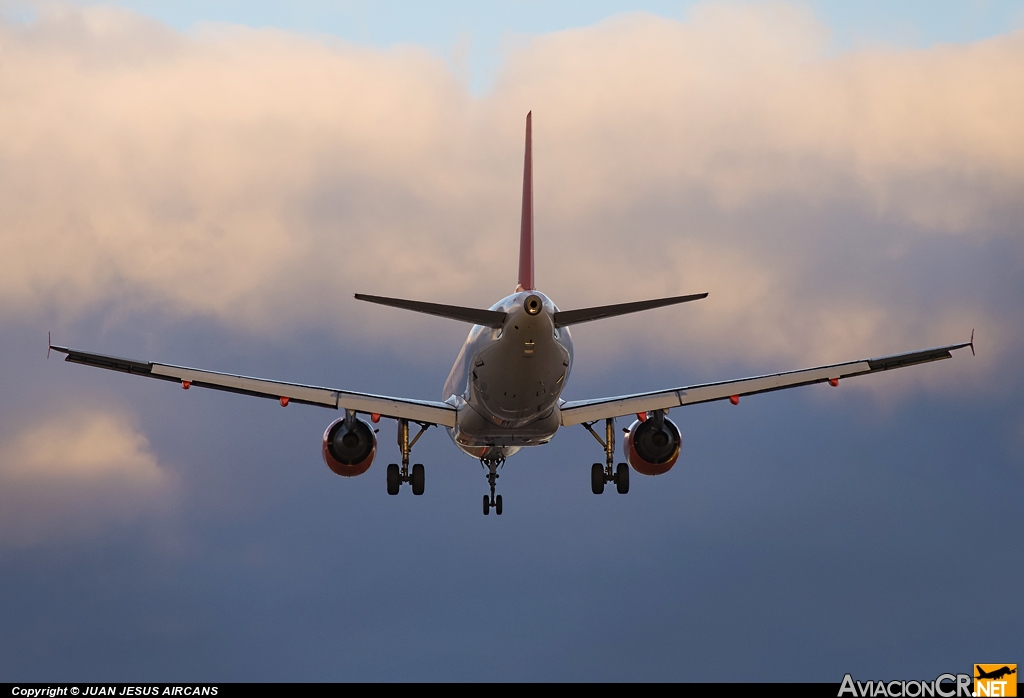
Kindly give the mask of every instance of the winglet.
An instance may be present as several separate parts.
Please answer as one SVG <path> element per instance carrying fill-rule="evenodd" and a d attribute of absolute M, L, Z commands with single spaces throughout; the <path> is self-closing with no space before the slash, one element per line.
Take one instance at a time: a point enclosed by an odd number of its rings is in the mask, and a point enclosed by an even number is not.
<path fill-rule="evenodd" d="M 534 290 L 534 266 L 533 233 L 534 224 L 533 211 L 532 152 L 532 111 L 527 114 L 526 123 L 522 208 L 520 250 L 518 282 L 518 290 Z"/>
<path fill-rule="evenodd" d="M 972 327 L 972 331 L 971 338 L 969 344 L 970 347 L 972 351 L 972 356 L 976 356 L 975 352 L 974 341 L 974 330 Z"/>
<path fill-rule="evenodd" d="M 48 344 L 47 359 L 49 358 L 51 349 L 52 348 L 51 339 L 51 334 L 48 330 Z"/>

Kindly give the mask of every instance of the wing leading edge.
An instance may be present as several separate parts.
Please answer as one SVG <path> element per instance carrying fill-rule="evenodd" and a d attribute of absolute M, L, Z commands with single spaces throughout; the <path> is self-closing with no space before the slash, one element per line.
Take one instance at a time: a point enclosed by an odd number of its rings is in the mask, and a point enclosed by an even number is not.
<path fill-rule="evenodd" d="M 876 358 L 734 380 L 711 383 L 645 393 L 580 401 L 567 402 L 561 406 L 561 425 L 567 426 L 650 411 L 731 398 L 813 384 L 951 358 L 951 351 L 969 346 L 973 349 L 973 334 L 971 342 Z"/>
<path fill-rule="evenodd" d="M 86 352 L 63 347 L 51 346 L 52 350 L 67 354 L 65 361 L 180 383 L 186 387 L 194 386 L 277 400 L 284 404 L 293 402 L 335 409 L 345 409 L 357 412 L 451 427 L 455 425 L 456 412 L 454 407 L 445 403 L 391 397 L 276 381 L 151 362 L 146 362 Z"/>

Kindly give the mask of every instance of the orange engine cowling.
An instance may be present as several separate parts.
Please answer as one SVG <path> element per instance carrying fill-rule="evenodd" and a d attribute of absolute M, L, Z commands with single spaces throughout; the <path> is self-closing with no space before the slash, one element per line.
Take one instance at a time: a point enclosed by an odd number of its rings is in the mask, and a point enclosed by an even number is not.
<path fill-rule="evenodd" d="M 363 420 L 353 417 L 350 421 L 345 418 L 333 422 L 326 431 L 323 438 L 322 453 L 325 462 L 334 473 L 346 477 L 361 475 L 369 469 L 375 456 L 376 446 L 376 437 L 372 428 Z"/>
<path fill-rule="evenodd" d="M 681 448 L 681 437 L 678 427 L 662 413 L 653 413 L 644 421 L 636 421 L 631 425 L 624 443 L 625 457 L 630 466 L 640 474 L 652 476 L 663 474 L 671 469 L 679 456 Z"/>

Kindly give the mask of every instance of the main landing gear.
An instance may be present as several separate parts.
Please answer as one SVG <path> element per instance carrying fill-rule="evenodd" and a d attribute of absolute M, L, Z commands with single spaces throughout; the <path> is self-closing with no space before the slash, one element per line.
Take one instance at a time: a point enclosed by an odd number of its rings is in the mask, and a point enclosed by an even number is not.
<path fill-rule="evenodd" d="M 502 499 L 501 495 L 495 495 L 496 480 L 499 476 L 497 470 L 503 466 L 505 460 L 503 457 L 493 458 L 482 457 L 480 460 L 482 467 L 487 468 L 488 472 L 487 477 L 490 488 L 490 495 L 484 495 L 483 500 L 483 514 L 488 515 L 492 507 L 497 515 L 502 515 Z"/>
<path fill-rule="evenodd" d="M 409 425 L 407 419 L 398 419 L 398 443 L 402 456 L 402 463 L 400 468 L 398 464 L 389 464 L 387 468 L 387 491 L 389 495 L 398 495 L 402 483 L 410 483 L 414 495 L 422 495 L 424 491 L 425 470 L 423 464 L 414 464 L 410 471 L 409 464 L 411 448 L 429 426 L 424 424 L 419 424 L 420 430 L 410 442 L 409 435 Z"/>
<path fill-rule="evenodd" d="M 614 420 L 610 418 L 606 420 L 605 438 L 603 440 L 592 427 L 593 422 L 589 423 L 584 421 L 583 425 L 605 449 L 606 464 L 594 463 L 591 470 L 591 481 L 593 494 L 603 494 L 606 483 L 614 482 L 618 493 L 625 494 L 629 492 L 629 466 L 625 463 L 619 463 L 614 469 L 614 448 L 615 444 L 614 427 Z"/>

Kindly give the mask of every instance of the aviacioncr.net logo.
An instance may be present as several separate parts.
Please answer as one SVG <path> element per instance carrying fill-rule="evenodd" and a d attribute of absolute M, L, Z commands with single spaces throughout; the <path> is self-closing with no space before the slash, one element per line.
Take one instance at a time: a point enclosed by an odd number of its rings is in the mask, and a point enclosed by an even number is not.
<path fill-rule="evenodd" d="M 837 698 L 848 696 L 855 698 L 873 698 L 880 697 L 903 698 L 972 698 L 972 676 L 968 674 L 953 674 L 945 673 L 931 681 L 915 680 L 869 681 L 864 682 L 854 680 L 850 674 L 845 674 Z"/>

